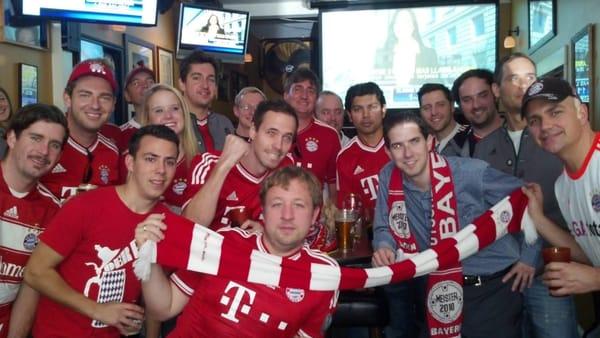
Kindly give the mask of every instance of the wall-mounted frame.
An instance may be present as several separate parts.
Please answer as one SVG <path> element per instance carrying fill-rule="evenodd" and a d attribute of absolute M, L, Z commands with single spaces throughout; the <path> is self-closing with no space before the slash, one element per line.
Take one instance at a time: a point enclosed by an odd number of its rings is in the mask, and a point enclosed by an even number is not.
<path fill-rule="evenodd" d="M 575 88 L 582 102 L 588 103 L 588 107 L 593 108 L 594 80 L 594 66 L 593 62 L 594 48 L 594 24 L 589 24 L 584 28 L 572 37 L 570 50 L 571 52 L 570 62 L 571 72 L 571 83 Z"/>
<path fill-rule="evenodd" d="M 143 62 L 145 66 L 151 69 L 154 69 L 155 59 L 155 45 L 140 39 L 124 33 L 123 37 L 124 41 L 125 55 L 125 75 L 136 66 L 137 66 L 139 62 Z"/>
<path fill-rule="evenodd" d="M 157 46 L 157 76 L 158 82 L 172 86 L 174 85 L 174 55 L 173 51 Z"/>
<path fill-rule="evenodd" d="M 31 65 L 23 63 L 19 63 L 18 66 L 19 95 L 19 102 L 20 108 L 28 104 L 37 103 L 38 101 L 38 67 L 34 65 Z"/>
<path fill-rule="evenodd" d="M 11 1 L 4 1 L 4 10 L 0 11 L 0 41 L 36 49 L 47 49 L 49 40 L 48 35 L 48 24 L 46 20 L 24 18 L 15 16 Z"/>
<path fill-rule="evenodd" d="M 528 0 L 529 44 L 529 55 L 544 45 L 556 35 L 557 19 L 556 11 L 557 7 L 556 0 Z"/>

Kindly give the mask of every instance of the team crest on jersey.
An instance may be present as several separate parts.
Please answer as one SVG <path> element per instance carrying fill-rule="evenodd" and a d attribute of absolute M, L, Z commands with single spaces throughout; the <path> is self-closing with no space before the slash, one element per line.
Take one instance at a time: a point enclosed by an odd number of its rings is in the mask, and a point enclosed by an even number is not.
<path fill-rule="evenodd" d="M 507 210 L 505 210 L 501 212 L 500 217 L 500 221 L 505 224 L 509 222 L 511 218 L 511 213 Z"/>
<path fill-rule="evenodd" d="M 305 291 L 303 289 L 287 288 L 286 289 L 286 295 L 289 300 L 294 303 L 298 303 L 302 301 L 303 300 L 305 295 Z"/>
<path fill-rule="evenodd" d="M 600 195 L 599 193 L 595 193 L 592 197 L 591 202 L 592 207 L 595 212 L 600 212 Z"/>
<path fill-rule="evenodd" d="M 318 141 L 317 139 L 310 137 L 312 138 L 308 138 L 306 144 L 306 149 L 310 152 L 314 152 L 318 150 Z"/>
<path fill-rule="evenodd" d="M 429 292 L 427 299 L 427 303 L 428 311 L 432 314 L 434 318 L 443 323 L 450 323 L 455 321 L 459 317 L 462 312 L 463 302 L 463 291 L 461 286 L 455 281 L 441 281 L 434 285 Z"/>
<path fill-rule="evenodd" d="M 406 207 L 404 201 L 395 201 L 392 205 L 389 215 L 389 219 L 388 220 L 391 228 L 397 236 L 404 239 L 409 238 L 410 234 L 406 212 Z"/>
<path fill-rule="evenodd" d="M 34 233 L 30 233 L 26 235 L 23 242 L 23 247 L 27 250 L 31 251 L 37 246 L 38 240 L 38 236 Z"/>
<path fill-rule="evenodd" d="M 100 173 L 100 177 L 101 181 L 105 184 L 108 184 L 109 182 L 110 170 L 106 165 L 102 165 L 99 167 Z"/>
<path fill-rule="evenodd" d="M 173 192 L 178 195 L 182 195 L 187 187 L 187 179 L 183 178 L 178 178 L 180 179 L 175 179 L 173 183 L 174 183 L 172 187 Z"/>

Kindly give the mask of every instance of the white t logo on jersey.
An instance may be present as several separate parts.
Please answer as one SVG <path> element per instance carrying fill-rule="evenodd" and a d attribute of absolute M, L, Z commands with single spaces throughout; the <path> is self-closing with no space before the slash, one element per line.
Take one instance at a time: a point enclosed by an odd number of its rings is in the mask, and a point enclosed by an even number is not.
<path fill-rule="evenodd" d="M 378 177 L 377 175 L 373 175 L 364 178 L 360 180 L 361 187 L 363 188 L 363 193 L 364 191 L 365 196 L 369 196 L 369 200 L 373 200 L 376 199 L 378 186 Z"/>
<path fill-rule="evenodd" d="M 250 311 L 250 307 L 254 301 L 256 292 L 232 281 L 230 281 L 227 286 L 224 293 L 226 293 L 221 297 L 220 303 L 226 306 L 230 305 L 227 313 L 221 313 L 221 316 L 236 323 L 240 320 L 235 316 L 239 309 L 240 312 L 247 315 Z M 233 295 L 233 299 L 227 295 L 231 289 L 235 289 L 235 294 Z M 246 304 L 242 304 L 244 297 L 247 293 L 249 300 Z"/>

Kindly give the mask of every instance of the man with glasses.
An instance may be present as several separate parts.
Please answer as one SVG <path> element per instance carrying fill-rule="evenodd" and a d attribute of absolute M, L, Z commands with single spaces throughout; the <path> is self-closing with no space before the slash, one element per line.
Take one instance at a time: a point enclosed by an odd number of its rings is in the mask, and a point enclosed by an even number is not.
<path fill-rule="evenodd" d="M 255 87 L 244 87 L 235 97 L 233 110 L 234 114 L 238 119 L 238 124 L 234 134 L 250 142 L 250 130 L 251 130 L 253 118 L 257 105 L 266 100 L 266 97 L 262 91 Z"/>
<path fill-rule="evenodd" d="M 57 197 L 63 200 L 75 194 L 80 185 L 103 186 L 113 185 L 119 183 L 119 152 L 117 146 L 109 139 L 99 131 L 108 120 L 114 109 L 116 101 L 117 84 L 112 69 L 103 59 L 90 59 L 77 64 L 74 68 L 68 80 L 63 96 L 67 112 L 67 117 L 69 132 L 69 137 L 60 160 L 49 173 L 42 177 L 41 181 Z"/>
<path fill-rule="evenodd" d="M 492 89 L 505 110 L 505 120 L 503 125 L 481 140 L 473 153 L 473 157 L 484 160 L 496 169 L 517 177 L 527 182 L 535 182 L 542 187 L 544 199 L 543 211 L 546 216 L 566 230 L 566 224 L 561 214 L 554 191 L 554 183 L 562 172 L 563 165 L 558 157 L 542 149 L 531 135 L 525 119 L 521 114 L 522 101 L 527 89 L 536 79 L 536 65 L 527 55 L 515 53 L 500 60 L 496 67 Z M 540 256 L 534 266 L 517 263 L 512 270 L 518 269 L 527 274 L 537 274 L 528 284 L 523 293 L 524 297 L 523 337 L 577 337 L 577 328 L 574 301 L 572 297 L 551 297 L 547 286 L 543 285 L 542 280 L 543 264 Z"/>
<path fill-rule="evenodd" d="M 126 150 L 129 141 L 132 135 L 141 127 L 138 114 L 135 113 L 137 112 L 141 113 L 144 109 L 144 97 L 146 90 L 154 84 L 156 79 L 153 71 L 140 62 L 140 64 L 132 70 L 129 73 L 126 78 L 124 90 L 124 98 L 128 103 L 133 105 L 134 109 L 131 119 L 119 127 L 121 131 L 121 135 L 118 143 L 119 151 L 122 152 Z"/>
<path fill-rule="evenodd" d="M 341 148 L 341 143 L 337 131 L 328 125 L 314 118 L 315 106 L 319 89 L 319 80 L 316 74 L 308 68 L 299 67 L 284 80 L 284 100 L 290 104 L 294 109 L 298 118 L 298 129 L 294 154 L 297 165 L 314 173 L 323 185 L 327 184 L 331 200 L 336 201 L 336 170 L 335 165 L 336 157 Z"/>

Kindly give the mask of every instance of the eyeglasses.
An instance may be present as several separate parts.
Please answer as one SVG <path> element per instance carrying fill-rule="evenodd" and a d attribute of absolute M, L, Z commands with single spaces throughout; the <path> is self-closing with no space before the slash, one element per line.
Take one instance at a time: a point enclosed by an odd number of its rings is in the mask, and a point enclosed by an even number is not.
<path fill-rule="evenodd" d="M 142 80 L 136 79 L 130 82 L 130 86 L 131 85 L 136 88 L 144 85 L 150 87 L 148 86 L 152 86 L 155 82 L 153 79 L 149 78 L 150 79 Z"/>
<path fill-rule="evenodd" d="M 92 164 L 93 158 L 94 158 L 92 153 L 86 147 L 87 164 L 86 169 L 84 172 L 82 183 L 86 183 L 84 184 L 90 183 L 91 180 L 93 175 L 93 169 Z"/>
<path fill-rule="evenodd" d="M 241 105 L 237 107 L 241 108 L 239 109 L 246 112 L 250 111 L 254 111 L 256 110 L 256 106 L 255 105 L 245 104 L 246 105 Z"/>

